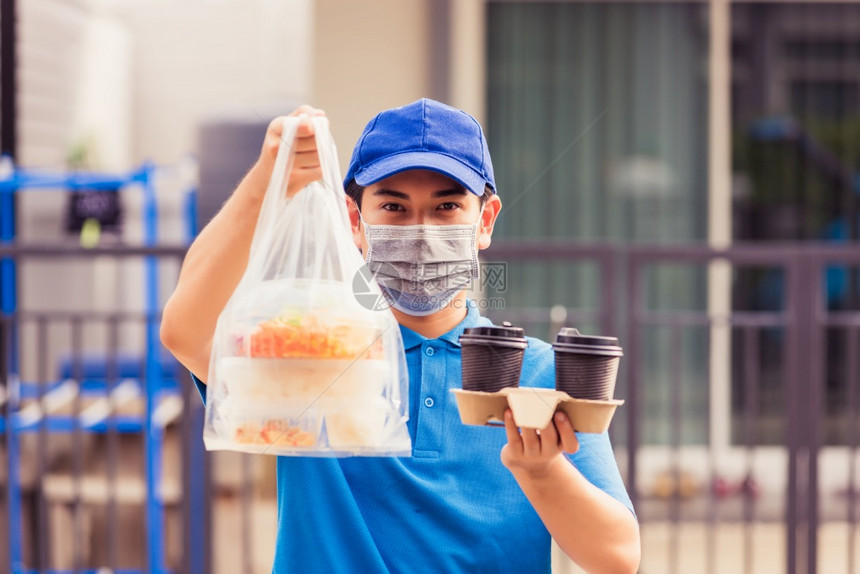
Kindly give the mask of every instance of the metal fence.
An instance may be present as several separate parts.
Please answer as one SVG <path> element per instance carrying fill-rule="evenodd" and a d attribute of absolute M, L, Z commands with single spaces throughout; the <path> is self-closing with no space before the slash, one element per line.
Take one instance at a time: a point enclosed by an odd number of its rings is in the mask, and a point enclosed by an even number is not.
<path fill-rule="evenodd" d="M 142 311 L 19 311 L 0 317 L 0 385 L 4 406 L 0 420 L 4 458 L 2 543 L 3 563 L 12 573 L 49 572 L 94 572 L 102 567 L 114 572 L 208 572 L 208 475 L 201 437 L 202 406 L 186 371 L 162 351 L 158 338 L 160 315 L 153 304 Z M 177 267 L 185 253 L 183 248 L 103 248 L 87 250 L 72 246 L 2 247 L 0 256 L 20 264 L 37 261 L 103 258 L 142 261 L 151 280 L 166 263 Z M 58 277 L 58 296 L 69 278 Z M 147 298 L 157 300 L 157 293 L 146 292 Z"/>
<path fill-rule="evenodd" d="M 619 334 L 625 349 L 617 395 L 626 400 L 610 432 L 643 528 L 643 571 L 676 572 L 858 572 L 858 443 L 860 439 L 860 386 L 858 356 L 860 249 L 827 245 L 749 245 L 717 250 L 701 247 L 631 247 L 536 243 L 493 246 L 493 260 L 542 262 L 555 266 L 591 260 L 596 281 L 604 287 L 594 309 L 566 309 L 568 323 L 589 322 L 606 334 Z M 556 328 L 548 308 L 541 310 L 506 309 L 501 315 L 529 326 L 550 325 L 550 334 Z M 718 540 L 725 524 L 735 527 L 730 546 Z"/>
<path fill-rule="evenodd" d="M 860 250 L 819 245 L 738 246 L 721 251 L 700 247 L 640 247 L 552 242 L 506 244 L 499 241 L 485 258 L 509 263 L 512 276 L 519 262 L 562 269 L 587 264 L 581 280 L 596 284 L 595 298 L 580 307 L 524 304 L 488 311 L 491 316 L 512 320 L 531 333 L 546 335 L 563 325 L 589 325 L 588 330 L 618 335 L 625 350 L 616 395 L 625 399 L 610 433 L 643 529 L 643 572 L 858 572 L 858 444 L 860 440 L 860 377 L 857 348 L 860 320 L 856 297 Z M 239 479 L 234 490 L 212 487 L 211 456 L 202 450 L 202 405 L 184 369 L 163 354 L 156 340 L 158 313 L 74 312 L 27 311 L 4 316 L 0 324 L 0 389 L 3 393 L 3 451 L 4 529 L 0 549 L 12 572 L 87 571 L 207 572 L 254 571 L 255 525 L 252 460 L 238 458 Z M 98 256 L 178 263 L 183 249 L 0 248 L 0 256 L 24 261 Z M 138 332 L 143 343 L 135 357 L 123 356 L 123 333 Z M 241 557 L 233 567 L 217 564 L 226 539 Z M 214 508 L 227 490 L 235 514 Z M 219 533 L 219 522 L 238 522 L 225 540 Z M 85 341 L 102 341 L 95 359 Z"/>

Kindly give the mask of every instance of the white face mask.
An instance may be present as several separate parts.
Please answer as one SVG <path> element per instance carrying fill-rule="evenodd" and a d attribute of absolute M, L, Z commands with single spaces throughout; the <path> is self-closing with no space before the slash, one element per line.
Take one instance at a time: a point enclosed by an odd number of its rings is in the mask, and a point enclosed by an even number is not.
<path fill-rule="evenodd" d="M 422 316 L 433 314 L 452 301 L 461 290 L 470 288 L 474 279 L 478 277 L 478 258 L 477 239 L 478 225 L 482 218 L 479 214 L 478 222 L 471 224 L 437 225 L 369 225 L 362 218 L 368 247 L 365 260 L 391 306 L 409 315 Z"/>

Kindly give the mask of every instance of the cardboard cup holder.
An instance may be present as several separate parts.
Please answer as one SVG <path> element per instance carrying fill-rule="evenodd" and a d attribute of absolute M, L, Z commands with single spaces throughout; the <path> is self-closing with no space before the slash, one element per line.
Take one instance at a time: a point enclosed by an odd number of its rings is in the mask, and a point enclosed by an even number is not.
<path fill-rule="evenodd" d="M 621 400 L 593 400 L 572 398 L 567 393 L 547 388 L 525 387 L 510 387 L 491 393 L 458 389 L 451 389 L 456 398 L 462 424 L 482 426 L 496 424 L 504 424 L 504 413 L 509 407 L 512 411 L 515 423 L 518 427 L 543 429 L 548 425 L 554 413 L 558 411 L 566 412 L 576 432 L 587 433 L 603 433 L 608 429 L 616 408 L 625 402 Z"/>

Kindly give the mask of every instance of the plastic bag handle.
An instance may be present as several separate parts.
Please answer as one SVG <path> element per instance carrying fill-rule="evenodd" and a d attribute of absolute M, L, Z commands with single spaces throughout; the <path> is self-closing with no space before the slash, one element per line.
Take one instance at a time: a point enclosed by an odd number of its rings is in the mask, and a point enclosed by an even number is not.
<path fill-rule="evenodd" d="M 249 254 L 254 254 L 260 244 L 265 244 L 264 240 L 272 231 L 280 204 L 284 203 L 288 199 L 286 195 L 289 178 L 294 162 L 293 144 L 298 126 L 300 121 L 289 121 L 294 118 L 284 118 L 278 150 L 269 183 L 262 202 Z"/>
<path fill-rule="evenodd" d="M 337 155 L 336 146 L 330 131 L 328 119 L 323 116 L 292 116 L 284 118 L 281 138 L 270 181 L 264 196 L 250 250 L 249 266 L 245 275 L 248 281 L 258 281 L 262 276 L 265 259 L 252 256 L 261 245 L 271 244 L 273 234 L 277 233 L 277 227 L 281 213 L 291 199 L 287 195 L 289 176 L 295 164 L 294 142 L 297 131 L 303 119 L 309 119 L 313 125 L 317 150 L 320 161 L 320 180 L 309 184 L 297 193 L 304 193 L 309 188 L 323 188 L 322 193 L 332 193 L 337 201 L 331 202 L 337 206 L 337 212 L 332 214 L 346 230 L 350 226 Z"/>
<path fill-rule="evenodd" d="M 337 153 L 337 148 L 330 130 L 328 118 L 322 116 L 310 118 L 314 124 L 317 147 L 323 177 L 321 182 L 325 189 L 334 194 L 338 208 L 338 215 L 348 230 L 350 225 L 346 204 L 345 193 Z"/>

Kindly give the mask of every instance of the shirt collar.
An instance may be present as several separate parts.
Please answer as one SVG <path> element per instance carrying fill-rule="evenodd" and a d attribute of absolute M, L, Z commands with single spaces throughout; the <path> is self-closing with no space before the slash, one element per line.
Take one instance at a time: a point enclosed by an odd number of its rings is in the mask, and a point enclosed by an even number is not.
<path fill-rule="evenodd" d="M 443 340 L 457 347 L 460 347 L 459 337 L 466 328 L 487 325 L 491 325 L 491 321 L 481 316 L 475 303 L 471 300 L 467 300 L 467 316 L 451 330 L 439 336 L 436 340 Z M 402 325 L 400 326 L 404 347 L 407 350 L 420 345 L 429 339 Z"/>

